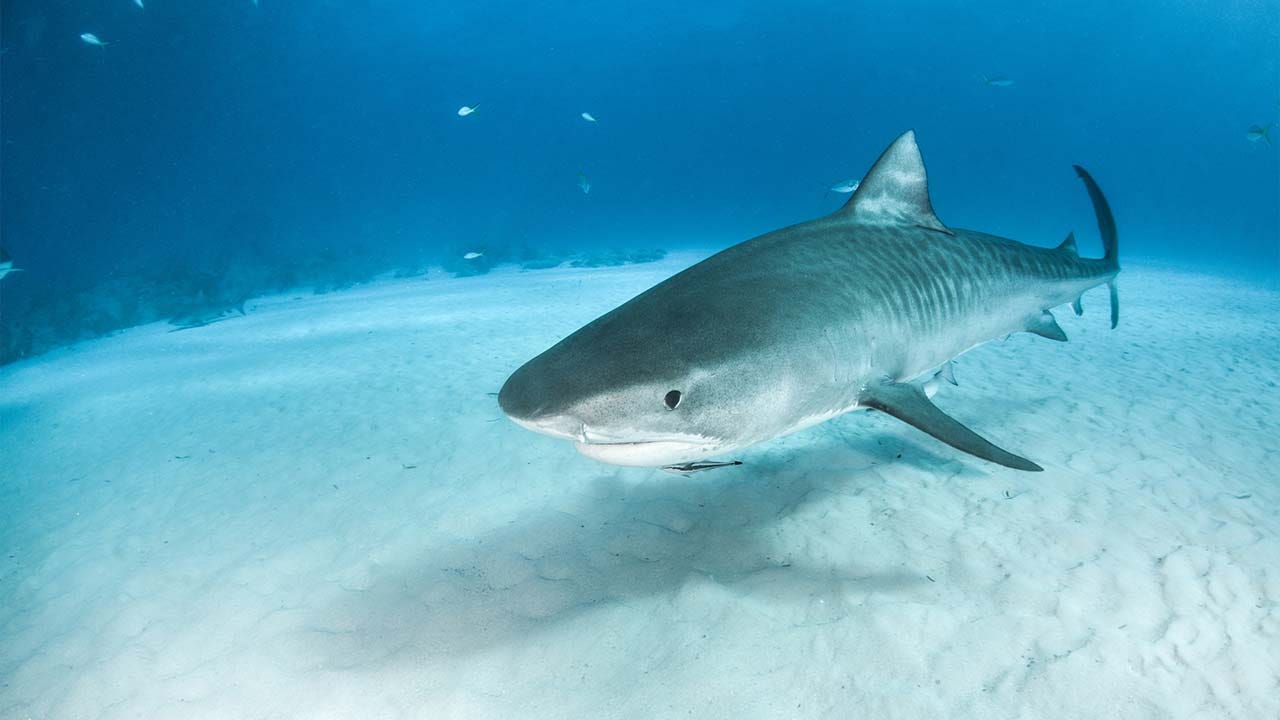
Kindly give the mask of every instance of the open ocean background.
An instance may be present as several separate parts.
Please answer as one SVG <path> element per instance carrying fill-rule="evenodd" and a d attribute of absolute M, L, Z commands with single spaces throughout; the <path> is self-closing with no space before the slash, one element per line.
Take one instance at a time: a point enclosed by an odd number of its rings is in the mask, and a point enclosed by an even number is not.
<path fill-rule="evenodd" d="M 0 278 L 0 719 L 544 719 L 1251 720 L 1280 717 L 1280 127 L 1280 56 L 1280 0 L 766 2 L 430 2 L 403 0 L 142 0 L 0 0 L 0 245 L 20 271 Z M 509 420 L 498 395 L 517 368 L 592 319 L 726 246 L 837 210 L 849 197 L 826 188 L 862 176 L 891 141 L 913 127 L 928 167 L 932 202 L 941 222 L 1052 248 L 1074 230 L 1082 256 L 1102 255 L 1096 216 L 1073 163 L 1096 177 L 1118 220 L 1120 325 L 1111 328 L 1106 287 L 1085 292 L 1082 315 L 1052 307 L 1066 343 L 1007 329 L 991 306 L 953 337 L 998 335 L 956 359 L 955 384 L 937 381 L 939 409 L 1044 470 L 1027 474 L 965 454 L 882 412 L 856 412 L 713 459 L 741 463 L 691 475 L 605 464 Z M 808 396 L 786 377 L 765 393 L 725 401 L 749 427 L 762 403 Z M 736 374 L 750 352 L 729 342 L 732 366 L 641 357 L 641 378 L 664 366 Z M 820 367 L 787 339 L 754 355 L 775 366 Z M 835 375 L 857 364 L 828 336 Z M 802 324 L 814 315 L 779 301 L 778 315 Z M 708 336 L 696 334 L 661 328 L 674 343 Z M 850 332 L 837 307 L 829 329 Z"/>
<path fill-rule="evenodd" d="M 1280 271 L 1280 197 L 1276 148 L 1245 138 L 1249 125 L 1280 122 L 1280 2 L 1269 0 L 1086 2 L 704 3 L 451 2 L 319 0 L 313 2 L 148 0 L 143 10 L 128 0 L 4 0 L 2 15 L 2 244 L 25 271 L 0 282 L 0 361 L 123 326 L 234 307 L 251 295 L 297 287 L 337 288 L 391 271 L 416 272 L 431 264 L 473 274 L 501 261 L 656 250 L 713 249 L 836 209 L 846 196 L 823 193 L 825 184 L 861 176 L 887 143 L 908 127 L 918 131 L 942 221 L 1052 246 L 1074 228 L 1086 254 L 1099 251 L 1088 202 L 1069 165 L 1088 167 L 1112 198 L 1127 261 L 1178 264 L 1275 283 Z M 982 76 L 1008 76 L 1012 86 L 989 87 Z M 105 49 L 80 41 L 86 31 L 102 38 Z M 576 185 L 579 171 L 591 180 L 589 195 Z M 485 252 L 479 263 L 463 263 L 461 254 Z M 462 105 L 479 105 L 470 117 L 455 114 Z"/>

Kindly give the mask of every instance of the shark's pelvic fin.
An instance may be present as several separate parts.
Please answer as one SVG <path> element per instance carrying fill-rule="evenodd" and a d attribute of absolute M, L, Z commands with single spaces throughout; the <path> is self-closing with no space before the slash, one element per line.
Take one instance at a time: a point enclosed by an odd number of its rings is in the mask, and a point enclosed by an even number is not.
<path fill-rule="evenodd" d="M 1055 341 L 1066 342 L 1068 338 L 1051 313 L 1046 310 L 1039 315 L 1035 316 L 1028 320 L 1026 331 Z"/>
<path fill-rule="evenodd" d="M 947 361 L 938 372 L 939 376 L 941 377 L 953 386 L 958 386 L 958 383 L 955 377 L 953 367 L 953 361 Z"/>
<path fill-rule="evenodd" d="M 928 192 L 926 171 L 913 131 L 907 131 L 891 144 L 882 154 L 858 186 L 853 195 L 839 213 L 859 223 L 871 225 L 898 225 L 917 226 L 948 234 L 955 234 L 934 215 Z"/>
<path fill-rule="evenodd" d="M 860 404 L 882 411 L 909 424 L 943 442 L 957 449 L 975 456 L 1010 468 L 1028 471 L 1042 471 L 1040 466 L 1026 459 L 1008 452 L 994 445 L 936 407 L 919 386 L 886 380 L 866 387 L 860 396 Z"/>
<path fill-rule="evenodd" d="M 1078 250 L 1075 238 L 1073 232 L 1069 232 L 1067 236 L 1057 248 L 1057 250 L 1067 252 L 1074 256 L 1078 256 Z"/>
<path fill-rule="evenodd" d="M 932 398 L 940 388 L 943 380 L 953 385 L 958 385 L 952 367 L 952 362 L 948 361 L 928 380 L 923 383 L 921 387 L 927 397 Z"/>
<path fill-rule="evenodd" d="M 1077 316 L 1081 316 L 1083 313 L 1082 298 L 1082 294 L 1074 300 L 1072 304 L 1072 308 L 1074 312 Z"/>

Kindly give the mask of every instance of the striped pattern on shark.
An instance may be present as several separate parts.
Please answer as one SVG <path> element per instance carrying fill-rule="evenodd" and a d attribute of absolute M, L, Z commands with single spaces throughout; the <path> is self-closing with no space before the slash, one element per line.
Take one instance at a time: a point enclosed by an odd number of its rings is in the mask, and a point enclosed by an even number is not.
<path fill-rule="evenodd" d="M 1072 234 L 1056 248 L 1036 247 L 980 232 L 946 227 L 932 211 L 924 165 L 913 132 L 904 133 L 883 153 L 844 208 L 827 217 L 771 232 L 723 251 L 671 277 L 587 325 L 515 371 L 498 396 L 505 414 L 529 430 L 573 440 L 583 455 L 614 464 L 704 469 L 721 463 L 701 461 L 810 426 L 858 408 L 886 412 L 963 451 L 1015 469 L 1041 470 L 1035 463 L 995 446 L 937 408 L 917 381 L 973 347 L 1020 330 L 1066 341 L 1049 309 L 1070 302 L 1079 313 L 1081 294 L 1102 283 L 1111 286 L 1112 326 L 1119 320 L 1114 280 L 1119 271 L 1116 227 L 1108 203 L 1090 174 L 1076 166 L 1093 203 L 1106 254 L 1098 260 L 1079 257 Z"/>

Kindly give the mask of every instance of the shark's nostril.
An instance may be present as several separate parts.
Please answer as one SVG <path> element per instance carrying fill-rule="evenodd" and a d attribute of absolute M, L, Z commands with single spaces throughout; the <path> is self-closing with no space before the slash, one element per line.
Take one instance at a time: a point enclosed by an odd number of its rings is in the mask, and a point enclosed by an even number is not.
<path fill-rule="evenodd" d="M 516 373 L 512 375 L 504 384 L 498 393 L 498 402 L 501 409 L 508 416 L 514 418 L 522 418 L 531 416 L 533 408 L 529 402 L 529 393 L 522 388 Z"/>

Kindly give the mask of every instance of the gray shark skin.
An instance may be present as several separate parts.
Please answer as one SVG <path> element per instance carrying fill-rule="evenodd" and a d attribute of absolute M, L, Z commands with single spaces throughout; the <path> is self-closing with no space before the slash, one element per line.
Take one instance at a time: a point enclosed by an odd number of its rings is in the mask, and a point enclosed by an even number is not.
<path fill-rule="evenodd" d="M 680 472 L 729 464 L 699 462 L 814 425 L 858 408 L 886 412 L 963 451 L 1015 469 L 1040 470 L 1038 465 L 993 445 L 937 408 L 916 380 L 977 345 L 1022 330 L 1066 341 L 1049 309 L 1078 301 L 1084 291 L 1107 282 L 1112 288 L 1112 327 L 1119 317 L 1114 281 L 1119 270 L 1115 224 L 1105 198 L 1086 171 L 1076 168 L 1093 202 L 1107 256 L 1098 260 L 1079 257 L 1071 234 L 1058 248 L 1037 247 L 975 231 L 946 228 L 932 212 L 924 166 L 912 131 L 904 133 L 883 153 L 843 209 L 829 216 L 762 235 L 720 252 L 662 282 L 576 331 L 514 372 L 499 392 L 499 405 L 510 419 L 535 432 L 574 441 L 581 454 L 611 464 L 666 468 Z"/>

